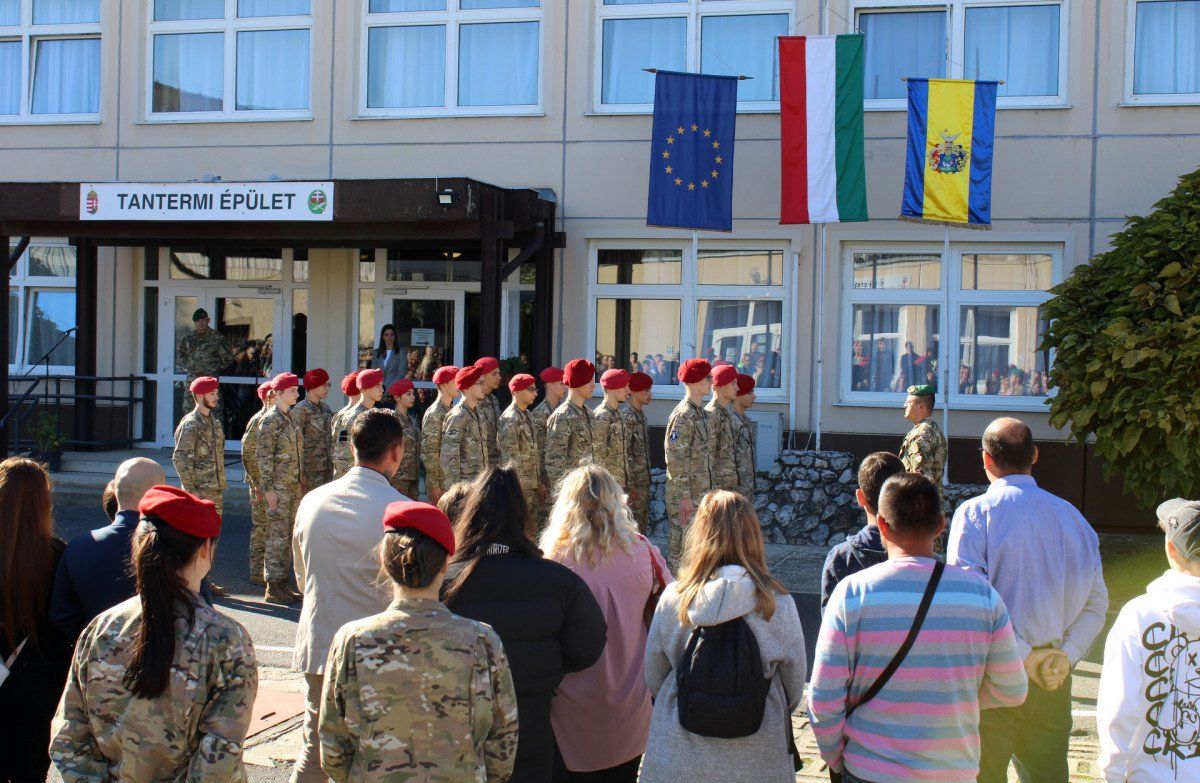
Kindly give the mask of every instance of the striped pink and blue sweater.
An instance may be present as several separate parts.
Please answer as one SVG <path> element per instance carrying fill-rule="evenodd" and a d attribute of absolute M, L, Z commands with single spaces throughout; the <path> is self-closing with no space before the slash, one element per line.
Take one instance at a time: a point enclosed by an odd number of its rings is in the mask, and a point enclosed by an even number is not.
<path fill-rule="evenodd" d="M 855 777 L 878 783 L 969 783 L 978 777 L 980 708 L 1017 706 L 1025 700 L 1027 681 L 1004 602 L 985 580 L 959 567 L 946 568 L 921 631 L 907 657 L 883 690 L 845 720 L 846 705 L 857 704 L 905 640 L 935 562 L 925 558 L 901 558 L 871 567 L 840 582 L 825 612 L 816 648 L 810 700 L 812 724 L 823 758 L 834 770 L 844 767 Z"/>

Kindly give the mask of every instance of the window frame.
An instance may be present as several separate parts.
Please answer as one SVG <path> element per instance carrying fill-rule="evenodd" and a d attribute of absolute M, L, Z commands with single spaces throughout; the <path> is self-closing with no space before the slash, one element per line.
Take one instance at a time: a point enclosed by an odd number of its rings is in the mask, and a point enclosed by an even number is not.
<path fill-rule="evenodd" d="M 77 295 L 76 277 L 62 277 L 34 276 L 29 274 L 29 254 L 31 249 L 37 247 L 73 247 L 68 239 L 33 237 L 13 268 L 13 272 L 9 279 L 10 295 L 16 294 L 18 318 L 14 353 L 10 356 L 8 365 L 10 376 L 22 375 L 35 368 L 41 368 L 45 366 L 29 364 L 28 350 L 32 321 L 29 310 L 37 292 L 67 292 Z M 50 364 L 49 369 L 50 374 L 65 375 L 75 374 L 75 364 L 68 365 Z M 15 355 L 20 361 L 11 361 Z M 15 241 L 9 249 L 15 249 Z"/>
<path fill-rule="evenodd" d="M 976 254 L 1042 254 L 1051 256 L 1051 288 L 1063 279 L 1064 259 L 1068 250 L 1065 241 L 951 242 L 948 255 L 941 242 L 869 239 L 843 241 L 841 248 L 842 283 L 840 287 L 839 337 L 836 342 L 838 353 L 838 405 L 894 408 L 902 404 L 906 396 L 903 392 L 868 392 L 852 390 L 851 356 L 853 349 L 853 310 L 858 304 L 922 305 L 939 307 L 938 339 L 939 386 L 950 378 L 950 394 L 939 388 L 939 398 L 957 410 L 994 410 L 1044 412 L 1049 399 L 1055 396 L 1056 390 L 1050 387 L 1045 397 L 958 394 L 956 381 L 962 327 L 960 316 L 961 306 L 980 305 L 1024 307 L 1040 305 L 1051 298 L 1049 288 L 1041 291 L 1009 290 L 962 290 L 962 256 Z M 853 255 L 862 252 L 896 252 L 925 253 L 941 257 L 940 289 L 854 289 Z M 954 368 L 953 375 L 947 376 L 945 368 Z M 1051 351 L 1049 362 L 1053 365 L 1054 355 Z"/>
<path fill-rule="evenodd" d="M 1137 6 L 1142 3 L 1158 2 L 1162 0 L 1127 0 L 1126 17 L 1123 100 L 1121 107 L 1132 107 L 1192 106 L 1200 105 L 1200 91 L 1189 93 L 1165 93 L 1137 94 L 1134 90 L 1136 55 L 1136 36 Z"/>
<path fill-rule="evenodd" d="M 462 9 L 460 0 L 446 0 L 446 9 L 437 11 L 418 11 L 383 13 L 369 13 L 370 0 L 362 0 L 359 24 L 359 83 L 356 119 L 394 119 L 448 117 L 543 116 L 545 112 L 544 82 L 546 69 L 545 56 L 545 7 L 547 0 L 540 0 L 537 7 Z M 534 104 L 483 106 L 459 106 L 459 29 L 464 24 L 534 22 L 538 25 L 537 49 L 538 53 L 537 100 Z M 445 46 L 446 56 L 443 106 L 370 108 L 367 104 L 369 87 L 369 37 L 371 28 L 441 25 L 445 27 Z"/>
<path fill-rule="evenodd" d="M 105 82 L 103 27 L 104 2 L 99 5 L 99 18 L 96 22 L 37 24 L 33 23 L 33 0 L 19 0 L 19 19 L 16 25 L 0 26 L 0 42 L 18 42 L 21 49 L 20 57 L 21 69 L 18 114 L 0 115 L 0 125 L 81 124 L 94 124 L 100 121 Z M 93 39 L 99 42 L 100 69 L 96 112 L 41 114 L 32 112 L 34 88 L 36 43 L 47 40 L 86 40 Z"/>
<path fill-rule="evenodd" d="M 1059 53 L 1057 94 L 1045 96 L 997 96 L 997 109 L 1069 109 L 1069 51 L 1070 3 L 1065 0 L 944 0 L 940 4 L 934 0 L 851 0 L 850 15 L 854 28 L 858 30 L 860 13 L 887 11 L 895 12 L 942 11 L 947 14 L 946 41 L 947 60 L 945 78 L 960 79 L 967 78 L 968 69 L 963 65 L 964 59 L 967 8 L 1058 5 L 1059 9 Z M 907 111 L 907 99 L 874 99 L 864 98 L 864 111 Z"/>
<path fill-rule="evenodd" d="M 793 288 L 796 260 L 795 250 L 788 241 L 776 239 L 699 240 L 696 250 L 766 250 L 782 252 L 783 258 L 783 276 L 780 284 L 771 286 L 698 284 L 698 263 L 690 239 L 591 239 L 588 244 L 586 339 L 585 357 L 596 355 L 596 309 L 598 299 L 625 299 L 676 300 L 680 301 L 680 362 L 695 356 L 696 345 L 689 341 L 696 340 L 699 301 L 743 302 L 776 301 L 781 303 L 780 368 L 780 387 L 756 387 L 756 396 L 761 403 L 789 403 L 798 357 L 794 339 L 795 299 Z M 668 249 L 682 251 L 680 283 L 674 284 L 627 284 L 598 282 L 598 259 L 600 250 L 644 250 Z M 652 388 L 656 399 L 684 399 L 685 393 L 682 384 L 654 384 Z M 598 387 L 594 396 L 603 396 Z"/>
<path fill-rule="evenodd" d="M 653 113 L 653 103 L 639 104 L 603 104 L 604 22 L 611 19 L 639 19 L 682 18 L 686 19 L 685 52 L 685 71 L 699 73 L 702 51 L 700 39 L 702 22 L 705 17 L 775 15 L 786 13 L 788 17 L 788 34 L 797 33 L 797 0 L 739 0 L 735 4 L 724 0 L 679 0 L 627 5 L 605 5 L 603 0 L 595 0 L 596 11 L 593 38 L 592 91 L 591 113 L 602 115 L 641 115 Z M 738 114 L 765 113 L 780 113 L 779 100 L 765 101 L 738 101 L 737 109 Z"/>
<path fill-rule="evenodd" d="M 144 108 L 145 121 L 152 124 L 281 121 L 313 120 L 313 66 L 315 62 L 314 18 L 312 0 L 308 16 L 237 17 L 237 0 L 224 0 L 225 16 L 220 18 L 168 21 L 155 21 L 154 16 L 154 0 L 146 0 Z M 264 110 L 237 110 L 237 38 L 239 32 L 306 30 L 309 38 L 309 107 L 304 109 Z M 154 42 L 157 35 L 219 33 L 224 37 L 222 111 L 156 112 L 153 107 L 154 89 Z"/>

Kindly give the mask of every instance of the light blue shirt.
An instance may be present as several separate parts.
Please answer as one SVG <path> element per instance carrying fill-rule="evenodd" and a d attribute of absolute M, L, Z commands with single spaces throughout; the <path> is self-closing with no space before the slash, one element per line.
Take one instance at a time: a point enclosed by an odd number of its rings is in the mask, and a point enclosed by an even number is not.
<path fill-rule="evenodd" d="M 995 480 L 985 494 L 964 502 L 954 514 L 947 553 L 947 562 L 974 570 L 990 582 L 1003 599 L 1009 612 L 1022 659 L 1035 647 L 1050 646 L 1063 650 L 1073 665 L 1085 657 L 1105 624 L 1108 596 L 1103 576 L 1097 535 L 1080 513 L 1068 502 L 1038 487 L 1032 476 L 1020 474 Z"/>

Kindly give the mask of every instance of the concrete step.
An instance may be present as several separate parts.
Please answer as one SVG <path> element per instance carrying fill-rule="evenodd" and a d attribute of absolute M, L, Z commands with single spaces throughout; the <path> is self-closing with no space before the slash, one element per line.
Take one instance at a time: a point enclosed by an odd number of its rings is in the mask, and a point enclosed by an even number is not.
<path fill-rule="evenodd" d="M 104 489 L 122 462 L 135 457 L 144 457 L 154 460 L 163 468 L 167 483 L 176 486 L 180 485 L 178 474 L 171 461 L 171 449 L 144 448 L 109 452 L 67 452 L 63 453 L 62 468 L 51 476 L 54 484 L 53 496 L 54 502 L 72 505 L 98 506 Z M 227 486 L 224 496 L 225 511 L 249 512 L 249 492 L 244 480 L 244 471 L 240 463 L 240 455 L 225 453 Z"/>
<path fill-rule="evenodd" d="M 154 460 L 162 467 L 167 478 L 178 480 L 178 474 L 171 460 L 170 450 L 160 449 L 141 450 L 106 452 L 64 452 L 62 460 L 62 471 L 69 472 L 106 474 L 111 478 L 120 464 L 128 459 L 135 457 L 144 457 Z M 241 462 L 240 455 L 227 452 L 225 456 L 225 466 L 227 481 L 231 483 L 244 481 L 244 469 Z"/>

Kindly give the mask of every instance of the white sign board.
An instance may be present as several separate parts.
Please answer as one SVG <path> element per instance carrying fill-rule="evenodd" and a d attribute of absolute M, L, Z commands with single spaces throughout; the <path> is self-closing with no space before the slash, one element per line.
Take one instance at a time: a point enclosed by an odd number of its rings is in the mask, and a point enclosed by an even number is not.
<path fill-rule="evenodd" d="M 417 347 L 434 346 L 436 337 L 435 334 L 435 329 L 431 328 L 411 328 L 410 346 Z"/>
<path fill-rule="evenodd" d="M 80 220 L 107 221 L 333 221 L 333 182 L 287 182 L 215 183 L 80 183 Z"/>

